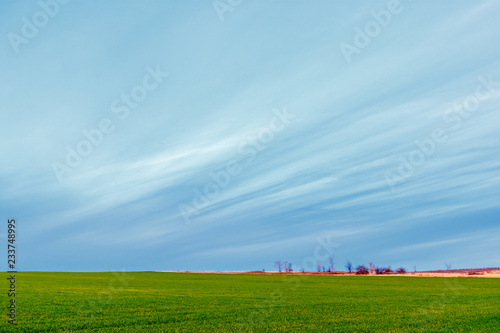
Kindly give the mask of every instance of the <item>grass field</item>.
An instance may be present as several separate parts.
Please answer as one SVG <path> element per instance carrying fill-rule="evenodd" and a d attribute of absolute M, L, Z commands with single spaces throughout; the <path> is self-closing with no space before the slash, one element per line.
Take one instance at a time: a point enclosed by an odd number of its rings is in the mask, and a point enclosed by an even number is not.
<path fill-rule="evenodd" d="M 65 331 L 102 332 L 316 332 L 500 332 L 500 279 L 466 278 L 439 278 L 360 276 L 290 276 L 165 273 L 144 272 L 130 273 L 41 273 L 23 272 L 17 274 L 16 296 L 18 325 L 15 330 L 7 321 L 8 294 L 2 292 L 1 300 L 4 311 L 0 328 L 1 332 L 60 332 Z M 4 291 L 8 290 L 7 280 L 3 279 Z"/>

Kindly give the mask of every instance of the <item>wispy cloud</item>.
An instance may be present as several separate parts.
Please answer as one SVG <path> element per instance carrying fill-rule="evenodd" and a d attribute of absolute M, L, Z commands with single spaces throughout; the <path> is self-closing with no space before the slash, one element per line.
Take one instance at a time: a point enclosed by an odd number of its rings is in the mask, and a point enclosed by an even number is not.
<path fill-rule="evenodd" d="M 23 248 L 26 267 L 36 267 L 40 255 L 62 259 L 56 268 L 65 270 L 63 249 L 71 247 L 84 253 L 89 244 L 109 255 L 95 264 L 85 263 L 85 270 L 107 269 L 106 258 L 140 257 L 147 269 L 184 269 L 185 262 L 217 269 L 252 269 L 235 259 L 244 252 L 255 255 L 247 264 L 271 267 L 269 256 L 288 253 L 297 263 L 317 236 L 333 231 L 340 242 L 339 261 L 349 258 L 359 260 L 387 259 L 391 251 L 412 252 L 420 249 L 447 248 L 461 254 L 458 244 L 470 245 L 497 226 L 500 209 L 498 141 L 500 96 L 500 51 L 496 45 L 500 6 L 496 1 L 460 2 L 449 4 L 404 3 L 405 9 L 348 65 L 339 52 L 338 43 L 349 38 L 379 4 L 323 3 L 319 7 L 301 3 L 282 4 L 256 1 L 241 6 L 221 24 L 210 3 L 204 5 L 138 4 L 84 4 L 68 7 L 18 54 L 2 49 L 0 55 L 4 84 L 0 84 L 3 139 L 0 143 L 0 211 L 2 216 L 18 215 L 25 228 Z M 51 162 L 65 159 L 65 146 L 75 146 L 82 138 L 82 130 L 95 128 L 102 117 L 112 117 L 111 103 L 140 82 L 146 65 L 160 62 L 170 77 L 161 85 L 60 184 L 53 174 Z M 234 160 L 247 164 L 187 225 L 179 211 L 179 204 L 193 201 L 194 192 L 213 180 L 209 174 Z M 441 129 L 446 137 L 420 165 L 391 188 L 384 177 L 389 172 L 396 173 L 402 160 L 419 148 L 415 142 L 429 139 L 435 129 Z M 240 149 L 270 123 L 275 109 L 285 107 L 297 117 L 250 160 Z M 466 118 L 446 118 L 444 114 L 476 92 L 480 77 L 492 77 L 492 93 Z M 4 12 L 0 30 L 3 35 L 19 27 L 20 19 L 33 9 L 18 3 Z M 444 259 L 412 258 L 400 264 L 441 265 Z M 485 241 L 484 248 L 473 247 L 477 253 L 498 252 L 498 245 Z M 492 255 L 481 255 L 481 265 L 498 260 Z M 227 265 L 216 260 L 217 256 L 228 258 Z M 462 226 L 449 235 L 457 222 Z M 408 234 L 416 237 L 408 246 Z M 48 242 L 39 245 L 40 236 Z"/>

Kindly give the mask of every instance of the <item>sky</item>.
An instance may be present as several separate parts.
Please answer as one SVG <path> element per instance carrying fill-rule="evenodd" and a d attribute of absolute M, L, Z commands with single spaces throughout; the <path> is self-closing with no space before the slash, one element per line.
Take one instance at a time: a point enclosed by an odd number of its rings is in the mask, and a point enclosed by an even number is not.
<path fill-rule="evenodd" d="M 329 255 L 335 256 L 335 269 L 343 270 L 346 262 L 422 270 L 445 269 L 445 262 L 456 268 L 500 266 L 500 77 L 499 2 L 495 0 L 461 1 L 266 1 L 262 0 L 124 1 L 7 1 L 0 2 L 0 133 L 0 216 L 4 221 L 0 242 L 7 242 L 7 220 L 16 219 L 17 270 L 26 271 L 275 270 L 274 260 L 287 260 L 297 269 L 313 270 L 317 264 L 327 266 Z"/>

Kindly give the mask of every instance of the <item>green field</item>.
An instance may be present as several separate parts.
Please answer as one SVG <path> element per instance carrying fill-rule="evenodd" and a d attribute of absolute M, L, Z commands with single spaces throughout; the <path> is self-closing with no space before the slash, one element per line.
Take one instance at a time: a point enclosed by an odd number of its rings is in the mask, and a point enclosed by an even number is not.
<path fill-rule="evenodd" d="M 14 328 L 7 323 L 7 293 L 2 292 L 3 319 L 0 328 L 1 332 L 61 332 L 65 331 L 104 332 L 335 332 L 500 332 L 500 280 L 481 278 L 443 278 L 360 276 L 303 276 L 198 274 L 141 272 L 132 273 L 42 273 L 23 272 L 17 274 L 16 289 L 18 327 Z M 4 278 L 3 289 L 8 290 L 8 281 Z"/>

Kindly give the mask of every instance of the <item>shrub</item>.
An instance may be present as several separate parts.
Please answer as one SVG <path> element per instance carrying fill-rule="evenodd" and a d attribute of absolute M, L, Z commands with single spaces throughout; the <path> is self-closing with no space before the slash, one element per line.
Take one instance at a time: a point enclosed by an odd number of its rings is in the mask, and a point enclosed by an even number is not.
<path fill-rule="evenodd" d="M 367 267 L 363 265 L 360 265 L 356 267 L 356 274 L 359 275 L 366 275 L 370 272 L 369 271 Z"/>
<path fill-rule="evenodd" d="M 386 274 L 393 273 L 393 272 L 389 265 L 388 267 L 376 267 L 375 269 L 375 273 L 378 274 Z"/>
<path fill-rule="evenodd" d="M 395 273 L 402 274 L 406 273 L 406 269 L 402 267 L 398 268 Z"/>

